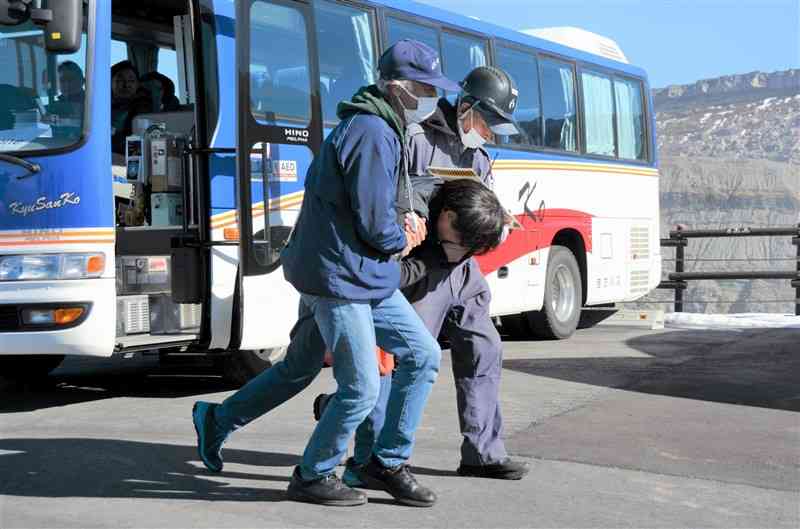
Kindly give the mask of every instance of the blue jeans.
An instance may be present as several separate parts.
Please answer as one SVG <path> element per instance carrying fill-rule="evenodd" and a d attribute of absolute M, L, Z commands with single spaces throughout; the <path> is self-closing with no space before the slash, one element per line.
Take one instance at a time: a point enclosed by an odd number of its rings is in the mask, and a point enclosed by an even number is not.
<path fill-rule="evenodd" d="M 406 462 L 412 452 L 415 433 L 432 386 L 437 376 L 441 354 L 440 348 L 406 299 L 398 290 L 387 299 L 361 302 L 301 295 L 299 320 L 292 331 L 291 341 L 285 359 L 255 378 L 215 409 L 217 427 L 224 433 L 235 430 L 288 400 L 307 386 L 316 376 L 321 368 L 325 348 L 331 351 L 334 359 L 333 373 L 339 387 L 328 404 L 306 447 L 300 469 L 303 478 L 309 480 L 330 474 L 345 454 L 348 442 L 356 429 L 377 403 L 380 383 L 375 348 L 376 344 L 395 355 L 396 369 L 387 406 L 384 427 L 373 446 L 373 453 L 384 466 L 392 467 Z M 320 347 L 320 336 L 325 347 Z"/>
<path fill-rule="evenodd" d="M 354 445 L 354 453 L 353 458 L 357 464 L 362 465 L 368 462 L 372 453 L 376 438 L 381 431 L 384 424 L 387 406 L 392 385 L 392 373 L 380 376 L 380 384 L 379 395 L 375 406 L 368 416 L 358 427 L 355 434 Z"/>

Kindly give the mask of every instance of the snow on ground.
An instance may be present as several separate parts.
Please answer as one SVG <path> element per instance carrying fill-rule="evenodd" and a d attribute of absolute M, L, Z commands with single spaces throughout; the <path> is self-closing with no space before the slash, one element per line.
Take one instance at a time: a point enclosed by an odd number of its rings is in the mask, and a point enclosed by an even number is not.
<path fill-rule="evenodd" d="M 665 325 L 670 328 L 723 330 L 734 329 L 783 328 L 800 328 L 800 316 L 777 314 L 753 313 L 727 314 L 700 314 L 678 313 L 665 314 Z"/>

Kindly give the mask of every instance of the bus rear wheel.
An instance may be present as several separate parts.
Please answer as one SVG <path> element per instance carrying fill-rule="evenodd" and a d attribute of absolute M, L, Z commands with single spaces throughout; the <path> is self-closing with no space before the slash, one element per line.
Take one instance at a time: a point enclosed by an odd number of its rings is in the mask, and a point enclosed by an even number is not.
<path fill-rule="evenodd" d="M 576 259 L 572 252 L 569 248 L 555 245 L 551 248 L 548 262 L 545 289 L 544 302 L 542 310 L 528 313 L 528 318 L 535 335 L 541 338 L 559 340 L 569 338 L 575 331 L 580 319 L 582 303 L 582 286 L 580 270 Z"/>
<path fill-rule="evenodd" d="M 0 377 L 10 380 L 19 381 L 35 381 L 44 378 L 57 367 L 61 364 L 66 355 L 4 355 L 0 357 Z"/>
<path fill-rule="evenodd" d="M 242 386 L 254 378 L 280 360 L 285 354 L 287 346 L 256 350 L 238 350 L 232 351 L 225 356 L 222 365 L 224 379 L 229 382 L 238 386 Z"/>

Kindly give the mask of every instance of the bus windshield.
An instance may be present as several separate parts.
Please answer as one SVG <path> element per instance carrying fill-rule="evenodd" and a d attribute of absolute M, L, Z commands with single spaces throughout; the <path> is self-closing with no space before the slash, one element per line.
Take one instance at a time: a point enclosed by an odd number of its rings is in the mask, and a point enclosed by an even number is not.
<path fill-rule="evenodd" d="M 86 90 L 85 81 L 87 46 L 85 29 L 82 36 L 80 49 L 75 54 L 56 54 L 45 50 L 43 29 L 29 22 L 16 26 L 0 26 L 0 131 L 0 153 L 15 153 L 57 149 L 67 147 L 80 141 L 84 124 L 86 104 Z"/>

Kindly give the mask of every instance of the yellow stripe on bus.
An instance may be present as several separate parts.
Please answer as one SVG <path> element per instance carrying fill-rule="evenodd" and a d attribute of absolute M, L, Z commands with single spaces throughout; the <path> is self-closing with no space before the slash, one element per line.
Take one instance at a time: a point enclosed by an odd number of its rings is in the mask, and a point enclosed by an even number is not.
<path fill-rule="evenodd" d="M 302 202 L 302 197 L 299 197 L 290 201 L 281 201 L 278 203 L 272 204 L 269 211 L 280 211 L 295 206 L 299 206 Z M 232 220 L 212 222 L 211 229 L 219 229 L 233 226 L 238 224 L 238 218 L 232 218 Z M 251 209 L 253 218 L 257 218 L 264 215 L 264 208 L 263 203 L 257 203 Z"/>
<path fill-rule="evenodd" d="M 40 245 L 55 245 L 78 244 L 115 244 L 115 239 L 95 239 L 73 240 L 50 240 L 38 240 L 16 241 L 0 241 L 0 247 L 14 247 Z"/>
<path fill-rule="evenodd" d="M 493 169 L 498 170 L 543 170 L 547 169 L 554 170 L 580 171 L 593 172 L 607 172 L 625 174 L 648 176 L 658 176 L 659 173 L 657 169 L 649 168 L 643 168 L 605 164 L 578 163 L 560 162 L 538 161 L 510 160 L 498 160 L 493 164 Z"/>

